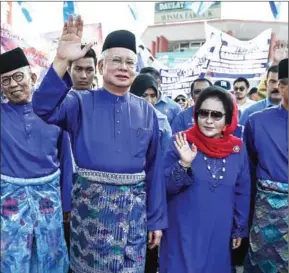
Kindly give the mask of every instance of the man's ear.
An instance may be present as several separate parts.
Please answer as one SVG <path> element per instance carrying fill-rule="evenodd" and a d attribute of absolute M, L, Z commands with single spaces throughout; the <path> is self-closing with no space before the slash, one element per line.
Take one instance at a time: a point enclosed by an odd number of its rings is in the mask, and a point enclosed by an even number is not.
<path fill-rule="evenodd" d="M 70 74 L 71 74 L 72 64 L 70 62 L 67 68 L 67 72 Z"/>
<path fill-rule="evenodd" d="M 100 75 L 103 75 L 103 60 L 100 60 L 98 63 L 98 70 Z"/>
<path fill-rule="evenodd" d="M 32 86 L 34 86 L 35 85 L 37 81 L 37 77 L 36 73 L 31 73 Z"/>

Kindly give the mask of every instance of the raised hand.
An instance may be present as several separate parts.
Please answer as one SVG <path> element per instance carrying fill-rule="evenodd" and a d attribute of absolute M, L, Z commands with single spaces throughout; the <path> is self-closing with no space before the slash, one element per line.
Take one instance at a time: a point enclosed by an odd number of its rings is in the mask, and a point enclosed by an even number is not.
<path fill-rule="evenodd" d="M 174 141 L 174 144 L 180 156 L 180 159 L 184 164 L 189 165 L 190 165 L 195 158 L 197 154 L 197 148 L 193 143 L 191 149 L 186 138 L 186 134 L 181 132 L 176 135 L 176 141 Z"/>
<path fill-rule="evenodd" d="M 63 31 L 60 39 L 57 51 L 57 53 L 56 57 L 60 60 L 68 62 L 74 61 L 79 59 L 83 57 L 92 46 L 93 44 L 91 43 L 87 44 L 82 50 L 81 47 L 81 42 L 83 30 L 83 21 L 80 16 L 77 17 L 75 21 L 74 22 L 73 16 L 69 16 L 69 21 L 64 23 Z"/>

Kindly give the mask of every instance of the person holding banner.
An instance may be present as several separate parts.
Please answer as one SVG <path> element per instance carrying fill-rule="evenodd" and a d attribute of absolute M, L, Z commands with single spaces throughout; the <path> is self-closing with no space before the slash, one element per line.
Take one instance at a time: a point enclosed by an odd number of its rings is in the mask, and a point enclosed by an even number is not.
<path fill-rule="evenodd" d="M 181 107 L 176 102 L 169 98 L 164 96 L 159 89 L 159 95 L 157 99 L 157 101 L 155 105 L 155 108 L 165 115 L 166 115 L 170 124 L 171 126 L 173 122 L 173 121 L 177 115 L 182 111 Z M 152 67 L 145 67 L 140 70 L 140 74 L 149 74 L 154 77 L 160 87 L 161 81 L 161 77 L 159 71 Z"/>
<path fill-rule="evenodd" d="M 160 254 L 160 273 L 174 272 L 189 273 L 231 273 L 231 248 L 235 249 L 239 247 L 243 238 L 248 236 L 248 220 L 250 204 L 250 174 L 246 147 L 241 139 L 232 135 L 238 124 L 238 111 L 236 102 L 229 92 L 213 85 L 204 90 L 199 96 L 194 109 L 195 125 L 184 132 L 179 133 L 173 136 L 165 154 L 165 176 L 167 188 L 169 228 L 163 232 Z"/>
<path fill-rule="evenodd" d="M 282 273 L 288 271 L 288 169 L 288 59 L 284 59 L 279 64 L 279 91 L 282 97 L 282 102 L 278 105 L 253 114 L 248 119 L 245 129 L 246 142 L 252 168 L 257 179 L 251 182 L 257 185 L 255 201 L 253 221 L 250 233 L 250 242 L 249 251 L 245 262 L 244 273 L 269 273 L 274 272 Z"/>
<path fill-rule="evenodd" d="M 31 100 L 33 87 L 36 81 L 36 75 L 31 72 L 30 65 L 22 49 L 17 48 L 0 55 L 0 67 L 1 87 L 8 100 L 8 103 L 1 103 L 1 241 L 1 272 L 18 272 L 29 273 L 33 272 L 58 273 L 67 273 L 69 265 L 68 255 L 63 230 L 63 212 L 68 212 L 71 208 L 70 199 L 72 183 L 72 163 L 70 153 L 70 147 L 68 134 L 55 125 L 48 125 L 33 112 Z"/>
<path fill-rule="evenodd" d="M 129 93 L 129 89 L 135 77 L 136 61 L 136 39 L 134 34 L 125 30 L 112 31 L 105 39 L 98 67 L 103 78 L 103 87 L 95 91 L 85 91 L 81 92 L 71 91 L 71 80 L 67 72 L 69 63 L 82 58 L 93 44 L 88 44 L 81 50 L 81 43 L 83 28 L 83 21 L 79 15 L 75 21 L 71 15 L 69 22 L 65 22 L 56 55 L 53 63 L 33 98 L 33 110 L 47 123 L 56 124 L 69 132 L 72 137 L 72 149 L 77 167 L 78 178 L 73 187 L 72 196 L 70 265 L 73 273 L 89 273 L 93 272 L 114 273 L 125 272 L 144 273 L 147 242 L 151 249 L 159 245 L 163 229 L 167 228 L 167 210 L 158 121 L 153 106 L 146 101 Z"/>
<path fill-rule="evenodd" d="M 244 126 L 245 126 L 248 119 L 250 115 L 258 111 L 260 111 L 269 107 L 271 107 L 280 103 L 282 98 L 279 92 L 278 87 L 278 66 L 274 65 L 269 68 L 267 72 L 266 86 L 267 90 L 267 97 L 264 99 L 255 103 L 243 111 L 241 114 L 239 123 Z"/>

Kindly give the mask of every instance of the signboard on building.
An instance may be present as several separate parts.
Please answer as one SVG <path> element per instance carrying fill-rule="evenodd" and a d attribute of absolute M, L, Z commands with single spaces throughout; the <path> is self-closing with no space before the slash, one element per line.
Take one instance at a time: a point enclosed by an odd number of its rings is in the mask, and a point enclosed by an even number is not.
<path fill-rule="evenodd" d="M 203 15 L 199 16 L 194 13 L 192 6 L 195 2 L 191 1 L 183 1 L 185 2 L 177 1 L 170 2 L 155 2 L 154 23 L 157 24 L 162 24 L 176 22 L 189 21 L 213 19 L 217 19 L 221 18 L 221 2 L 215 2 Z"/>
<path fill-rule="evenodd" d="M 174 68 L 181 64 L 185 62 L 193 56 L 197 51 L 197 49 L 195 50 L 188 51 L 182 52 L 164 52 L 156 53 L 156 59 L 165 66 L 169 68 Z"/>

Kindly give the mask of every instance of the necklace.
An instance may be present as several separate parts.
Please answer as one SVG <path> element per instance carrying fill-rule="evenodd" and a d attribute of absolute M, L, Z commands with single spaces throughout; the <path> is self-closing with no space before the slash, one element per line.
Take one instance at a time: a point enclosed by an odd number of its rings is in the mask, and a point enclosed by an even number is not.
<path fill-rule="evenodd" d="M 215 190 L 219 183 L 219 180 L 221 180 L 225 177 L 224 176 L 226 170 L 225 166 L 226 162 L 226 159 L 223 159 L 222 162 L 222 166 L 218 168 L 215 166 L 213 167 L 210 163 L 207 157 L 205 156 L 204 155 L 204 160 L 206 164 L 208 170 L 212 178 L 212 179 L 209 180 L 209 186 L 212 191 L 216 191 Z"/>

